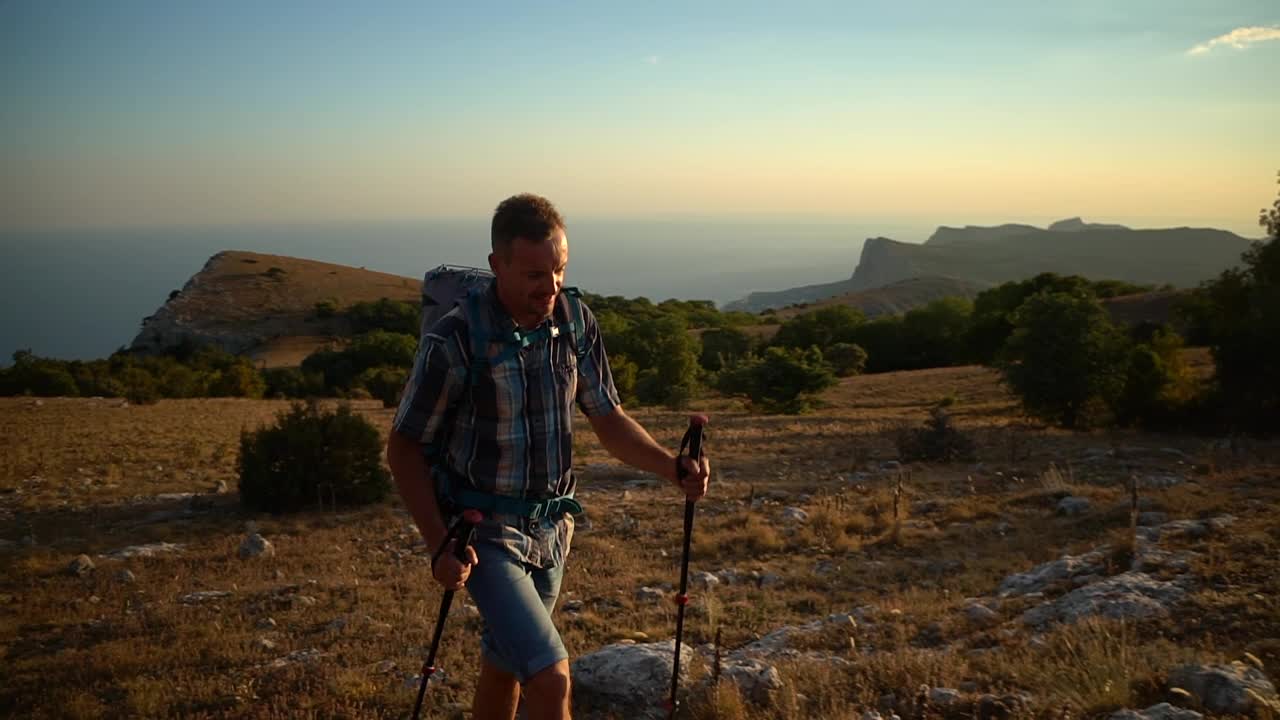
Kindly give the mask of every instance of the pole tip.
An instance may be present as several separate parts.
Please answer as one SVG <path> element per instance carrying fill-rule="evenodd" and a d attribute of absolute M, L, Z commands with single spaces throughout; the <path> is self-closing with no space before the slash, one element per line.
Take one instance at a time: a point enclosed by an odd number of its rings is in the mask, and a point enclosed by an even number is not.
<path fill-rule="evenodd" d="M 696 426 L 703 426 L 707 424 L 709 419 L 707 415 L 701 414 L 695 414 L 690 416 L 690 424 Z"/>
<path fill-rule="evenodd" d="M 482 513 L 480 511 L 473 509 L 468 509 L 463 512 L 462 517 L 467 523 L 474 524 L 482 522 L 484 518 Z"/>

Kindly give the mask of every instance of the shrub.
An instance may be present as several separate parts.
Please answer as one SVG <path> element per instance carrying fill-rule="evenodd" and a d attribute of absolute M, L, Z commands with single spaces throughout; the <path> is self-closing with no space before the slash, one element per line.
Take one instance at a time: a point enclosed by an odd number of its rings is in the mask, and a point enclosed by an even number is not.
<path fill-rule="evenodd" d="M 896 441 L 899 457 L 906 462 L 923 461 L 948 462 L 974 460 L 976 447 L 974 441 L 951 424 L 950 417 L 941 406 L 932 410 L 930 419 L 925 422 L 923 427 L 905 428 L 898 434 Z"/>
<path fill-rule="evenodd" d="M 334 317 L 337 313 L 339 308 L 338 301 L 334 298 L 325 298 L 315 303 L 314 308 L 316 317 L 322 319 L 326 319 Z"/>
<path fill-rule="evenodd" d="M 409 369 L 393 367 L 382 366 L 365 370 L 357 377 L 356 384 L 369 392 L 372 397 L 381 400 L 384 407 L 388 408 L 398 406 L 400 394 L 404 387 L 409 374 Z"/>
<path fill-rule="evenodd" d="M 866 351 L 861 346 L 850 343 L 837 343 L 824 352 L 824 357 L 831 366 L 838 377 L 848 377 L 861 374 L 866 366 L 868 356 Z"/>
<path fill-rule="evenodd" d="M 274 398 L 289 398 L 298 399 L 321 395 L 325 391 L 323 374 L 318 372 L 307 373 L 300 368 L 281 368 L 268 368 L 262 372 L 265 385 L 264 396 Z"/>
<path fill-rule="evenodd" d="M 1280 427 L 1280 320 L 1280 196 L 1271 208 L 1262 210 L 1259 222 L 1267 231 L 1269 240 L 1255 244 L 1242 256 L 1243 267 L 1226 270 L 1199 290 L 1198 307 L 1214 359 L 1218 401 L 1232 426 L 1264 430 Z"/>
<path fill-rule="evenodd" d="M 365 333 L 377 330 L 410 335 L 416 338 L 420 331 L 420 308 L 418 304 L 382 298 L 372 302 L 358 302 L 348 308 L 345 314 L 351 321 L 355 333 Z"/>
<path fill-rule="evenodd" d="M 322 410 L 316 403 L 294 403 L 289 411 L 279 414 L 276 425 L 240 434 L 239 487 L 241 502 L 247 508 L 276 514 L 300 510 L 310 505 L 361 505 L 382 501 L 390 492 L 390 480 L 381 463 L 383 444 L 376 428 L 344 404 L 332 412 Z"/>
<path fill-rule="evenodd" d="M 1106 412 L 1108 403 L 1124 389 L 1129 342 L 1123 332 L 1115 326 L 1092 293 L 1086 289 L 1069 292 L 1041 292 L 1027 299 L 1013 316 L 1014 330 L 1002 351 L 1001 367 L 1005 380 L 1021 400 L 1025 410 L 1031 415 L 1067 428 L 1074 428 L 1099 423 L 1098 410 Z"/>
<path fill-rule="evenodd" d="M 119 373 L 118 378 L 123 387 L 125 397 L 131 404 L 146 404 L 155 402 L 161 398 L 160 388 L 154 376 L 140 367 L 127 367 Z"/>
<path fill-rule="evenodd" d="M 209 384 L 208 392 L 211 397 L 236 397 L 261 398 L 265 390 L 265 383 L 260 372 L 246 362 L 239 362 L 215 373 Z"/>
<path fill-rule="evenodd" d="M 817 348 L 806 350 L 769 346 L 761 356 L 754 356 L 722 372 L 717 379 L 717 388 L 727 395 L 745 395 L 768 412 L 798 414 L 808 409 L 813 395 L 835 384 L 836 380 L 830 368 Z"/>

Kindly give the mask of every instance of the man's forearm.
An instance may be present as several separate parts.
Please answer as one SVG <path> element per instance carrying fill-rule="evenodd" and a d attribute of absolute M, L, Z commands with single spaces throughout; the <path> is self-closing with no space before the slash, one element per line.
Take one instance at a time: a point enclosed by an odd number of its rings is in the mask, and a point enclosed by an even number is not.
<path fill-rule="evenodd" d="M 607 416 L 591 419 L 591 423 L 601 443 L 612 456 L 635 468 L 658 475 L 676 483 L 674 459 L 672 453 L 657 443 L 645 429 L 625 412 L 621 406 Z"/>
<path fill-rule="evenodd" d="M 439 547 L 447 532 L 435 496 L 433 478 L 418 443 L 397 433 L 392 430 L 387 449 L 388 463 L 401 496 L 429 549 L 433 551 Z"/>

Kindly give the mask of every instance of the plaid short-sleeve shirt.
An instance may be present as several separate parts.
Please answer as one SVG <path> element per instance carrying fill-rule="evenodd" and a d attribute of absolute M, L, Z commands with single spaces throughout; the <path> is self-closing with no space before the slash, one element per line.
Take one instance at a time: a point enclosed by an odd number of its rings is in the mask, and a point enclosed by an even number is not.
<path fill-rule="evenodd" d="M 509 340 L 518 326 L 499 301 L 494 284 L 474 306 L 464 301 L 443 317 L 422 338 L 412 372 L 393 423 L 393 430 L 441 450 L 441 459 L 457 479 L 482 492 L 535 500 L 571 494 L 576 489 L 572 468 L 573 407 L 575 403 L 589 416 L 604 416 L 620 405 L 597 324 L 589 309 L 583 306 L 585 353 L 579 362 L 576 334 L 547 335 L 514 353 Z M 523 561 L 542 568 L 562 564 L 572 536 L 573 519 L 568 515 L 534 521 L 495 514 L 478 528 L 477 539 L 500 543 Z M 472 376 L 472 326 L 485 341 L 490 366 Z M 559 325 L 573 319 L 569 300 L 562 294 L 548 323 Z"/>

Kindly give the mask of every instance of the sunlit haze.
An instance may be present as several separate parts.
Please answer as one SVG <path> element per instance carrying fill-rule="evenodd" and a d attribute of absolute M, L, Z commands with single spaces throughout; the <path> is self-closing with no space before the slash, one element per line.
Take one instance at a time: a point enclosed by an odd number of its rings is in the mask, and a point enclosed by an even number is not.
<path fill-rule="evenodd" d="M 548 195 L 572 218 L 785 215 L 959 224 L 1051 219 L 1071 215 L 1138 226 L 1211 225 L 1257 237 L 1255 217 L 1273 195 L 1280 150 L 1280 95 L 1273 91 L 1280 64 L 1280 7 L 1273 2 L 1160 2 L 985 3 L 965 8 L 951 2 L 857 3 L 647 4 L 605 10 L 591 3 L 472 8 L 459 3 L 320 4 L 131 2 L 107 3 L 6 2 L 0 5 L 0 221 L 6 230 L 484 217 L 501 198 L 526 189 Z"/>

